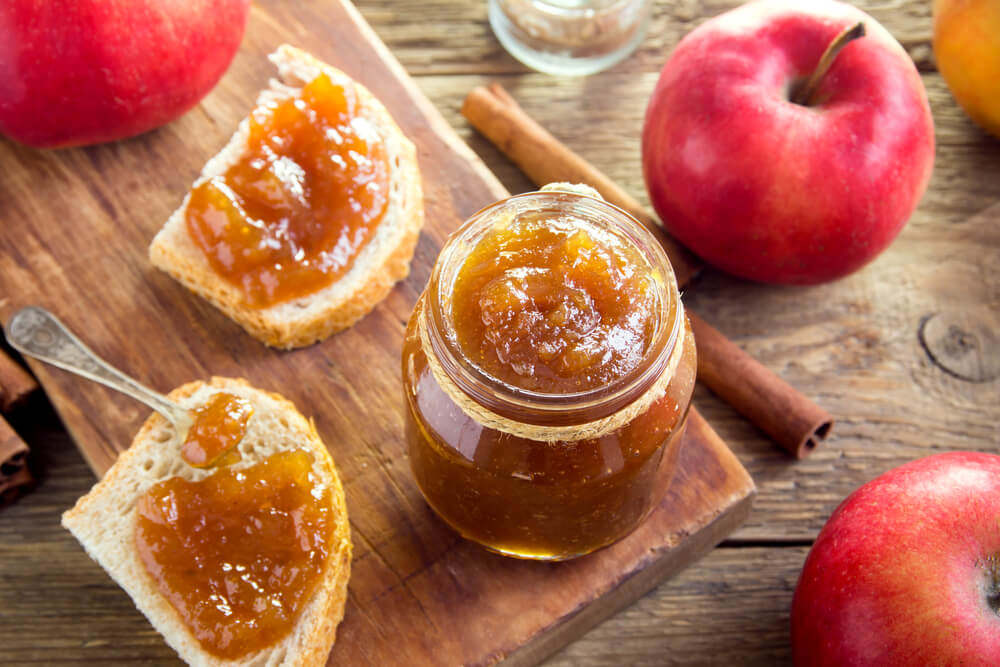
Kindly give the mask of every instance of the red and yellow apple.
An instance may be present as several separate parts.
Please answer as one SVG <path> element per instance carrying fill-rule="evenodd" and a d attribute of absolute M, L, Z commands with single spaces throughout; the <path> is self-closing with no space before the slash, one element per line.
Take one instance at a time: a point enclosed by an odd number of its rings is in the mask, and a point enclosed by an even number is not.
<path fill-rule="evenodd" d="M 707 21 L 682 39 L 662 69 L 646 112 L 642 141 L 643 170 L 651 201 L 668 231 L 706 261 L 730 273 L 757 281 L 807 284 L 832 280 L 858 269 L 886 248 L 905 224 L 925 190 L 933 165 L 934 131 L 926 94 L 915 65 L 897 41 L 873 19 L 854 7 L 832 0 L 766 0 L 751 2 Z M 862 21 L 867 34 L 844 45 L 809 95 L 802 85 L 816 69 L 825 51 L 838 35 Z"/>
<path fill-rule="evenodd" d="M 228 67 L 240 43 L 246 24 L 251 0 L 4 0 L 0 5 L 0 133 L 30 146 L 53 147 L 93 144 L 133 136 L 173 120 L 193 106 L 210 91 Z"/>
<path fill-rule="evenodd" d="M 922 458 L 891 470 L 856 490 L 837 508 L 820 533 L 807 558 L 794 595 L 791 612 L 791 635 L 794 663 L 799 667 L 826 666 L 861 666 L 924 667 L 930 665 L 1000 666 L 1000 456 L 982 453 L 952 452 Z"/>
<path fill-rule="evenodd" d="M 973 120 L 995 136 L 1000 137 L 1000 0 L 933 0 L 933 48 L 938 69 L 958 102 Z"/>

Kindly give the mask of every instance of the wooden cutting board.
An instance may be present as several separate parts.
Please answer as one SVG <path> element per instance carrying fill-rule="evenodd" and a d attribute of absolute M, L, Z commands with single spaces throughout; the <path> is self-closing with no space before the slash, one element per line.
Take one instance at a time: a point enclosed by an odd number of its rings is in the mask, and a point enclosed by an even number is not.
<path fill-rule="evenodd" d="M 562 564 L 525 563 L 496 556 L 458 538 L 427 508 L 411 478 L 404 441 L 399 356 L 405 324 L 446 235 L 477 209 L 506 195 L 505 189 L 454 133 L 346 0 L 292 4 L 276 1 L 255 3 L 243 45 L 226 77 L 200 105 L 175 123 L 133 140 L 85 149 L 40 152 L 0 140 L 0 315 L 5 323 L 16 309 L 34 303 L 49 308 L 106 360 L 163 392 L 190 380 L 215 375 L 247 377 L 256 386 L 286 394 L 316 424 L 339 466 L 345 486 L 353 531 L 354 557 L 348 606 L 330 662 L 345 664 L 488 664 L 506 657 L 516 664 L 536 662 L 702 555 L 745 519 L 754 491 L 752 480 L 726 446 L 696 413 L 692 416 L 673 485 L 652 515 L 629 539 L 589 557 Z M 206 160 L 224 144 L 274 71 L 264 56 L 284 41 L 303 48 L 354 76 L 380 97 L 417 146 L 423 175 L 427 224 L 416 251 L 411 274 L 375 311 L 352 329 L 312 347 L 290 352 L 268 350 L 211 307 L 150 266 L 145 251 L 155 232 L 181 200 Z M 35 363 L 31 365 L 95 473 L 103 475 L 146 416 L 146 407 L 70 374 Z"/>

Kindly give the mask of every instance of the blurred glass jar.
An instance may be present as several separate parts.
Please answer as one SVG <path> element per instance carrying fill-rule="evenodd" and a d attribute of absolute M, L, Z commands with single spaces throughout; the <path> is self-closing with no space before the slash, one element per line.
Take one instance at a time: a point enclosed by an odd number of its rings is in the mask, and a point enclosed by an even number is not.
<path fill-rule="evenodd" d="M 499 553 L 527 559 L 562 560 L 590 553 L 629 534 L 661 499 L 673 474 L 696 376 L 696 348 L 671 266 L 657 240 L 627 213 L 597 198 L 564 192 L 541 192 L 512 197 L 481 210 L 448 239 L 409 321 L 402 358 L 409 453 L 414 476 L 429 505 L 461 535 Z M 549 220 L 569 221 L 595 238 L 612 240 L 630 262 L 623 271 L 651 286 L 647 344 L 635 366 L 619 376 L 577 392 L 525 390 L 499 378 L 474 361 L 460 342 L 462 321 L 456 318 L 456 280 L 464 270 L 492 271 L 490 257 L 474 257 L 482 242 L 498 231 L 506 233 L 524 220 Z"/>
<path fill-rule="evenodd" d="M 645 36 L 650 13 L 650 0 L 489 0 L 489 21 L 499 41 L 512 56 L 533 69 L 556 75 L 586 75 L 611 67 L 629 55 Z"/>

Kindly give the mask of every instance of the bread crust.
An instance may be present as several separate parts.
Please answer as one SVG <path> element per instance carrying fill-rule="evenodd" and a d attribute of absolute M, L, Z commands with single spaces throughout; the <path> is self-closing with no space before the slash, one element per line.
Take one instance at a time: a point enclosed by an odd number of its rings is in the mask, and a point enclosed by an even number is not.
<path fill-rule="evenodd" d="M 294 47 L 282 45 L 269 58 L 277 65 L 282 81 L 272 80 L 270 87 L 260 93 L 257 104 L 289 98 L 321 72 L 326 74 L 336 83 L 355 86 L 363 114 L 376 126 L 386 148 L 389 167 L 389 202 L 386 213 L 368 244 L 361 250 L 352 267 L 343 277 L 316 293 L 265 308 L 256 308 L 247 304 L 241 290 L 220 277 L 187 233 L 185 218 L 190 192 L 153 240 L 149 249 L 150 261 L 193 292 L 209 301 L 256 338 L 269 346 L 287 349 L 309 345 L 353 325 L 387 296 L 394 284 L 408 275 L 410 263 L 424 219 L 422 183 L 414 145 L 403 133 L 381 102 L 362 85 L 341 71 Z M 193 187 L 224 172 L 239 159 L 246 146 L 249 129 L 249 118 L 244 118 L 228 144 L 207 163 Z"/>
<path fill-rule="evenodd" d="M 136 605 L 179 656 L 191 665 L 259 666 L 325 665 L 345 609 L 352 550 L 345 496 L 332 457 L 315 430 L 313 423 L 301 415 L 292 403 L 280 395 L 253 388 L 246 380 L 214 377 L 207 383 L 195 380 L 172 391 L 169 398 L 191 407 L 203 404 L 212 394 L 223 390 L 251 400 L 255 409 L 246 436 L 239 446 L 243 459 L 232 467 L 246 467 L 290 446 L 308 450 L 314 457 L 314 471 L 329 488 L 334 518 L 329 554 L 320 585 L 302 610 L 293 631 L 277 644 L 237 660 L 221 660 L 204 651 L 146 571 L 133 544 L 138 500 L 152 485 L 179 474 L 189 480 L 203 479 L 214 471 L 193 468 L 180 460 L 180 440 L 174 436 L 173 428 L 160 414 L 153 413 L 138 431 L 129 449 L 122 453 L 106 475 L 62 517 L 62 525 L 73 534 L 89 554 L 130 596 Z"/>

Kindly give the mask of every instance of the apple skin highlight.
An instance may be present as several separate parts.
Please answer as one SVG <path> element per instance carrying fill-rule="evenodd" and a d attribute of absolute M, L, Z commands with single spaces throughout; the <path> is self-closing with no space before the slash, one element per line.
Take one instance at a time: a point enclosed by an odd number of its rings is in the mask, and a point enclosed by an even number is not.
<path fill-rule="evenodd" d="M 0 4 L 0 133 L 24 144 L 37 147 L 62 147 L 95 144 L 133 136 L 167 123 L 187 111 L 214 87 L 229 65 L 239 45 L 247 23 L 250 0 L 62 0 L 8 0 Z"/>
<path fill-rule="evenodd" d="M 1000 456 L 970 452 L 951 452 L 918 459 L 885 473 L 855 491 L 835 510 L 808 554 L 791 606 L 791 638 L 794 662 L 799 667 L 815 666 L 890 665 L 897 667 L 936 665 L 1000 665 L 1000 615 L 997 611 L 1000 546 Z"/>
<path fill-rule="evenodd" d="M 929 181 L 934 157 L 934 129 L 924 86 L 912 61 L 896 40 L 866 13 L 833 0 L 798 3 L 764 0 L 750 3 L 712 19 L 687 35 L 665 63 L 647 109 L 642 140 L 643 170 L 651 201 L 667 230 L 710 264 L 737 276 L 771 283 L 816 284 L 845 276 L 872 260 L 895 238 L 913 212 Z M 811 107 L 789 101 L 794 86 L 812 72 L 827 46 L 844 28 L 859 21 L 864 21 L 867 35 L 844 46 L 819 86 Z"/>

